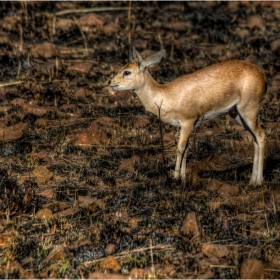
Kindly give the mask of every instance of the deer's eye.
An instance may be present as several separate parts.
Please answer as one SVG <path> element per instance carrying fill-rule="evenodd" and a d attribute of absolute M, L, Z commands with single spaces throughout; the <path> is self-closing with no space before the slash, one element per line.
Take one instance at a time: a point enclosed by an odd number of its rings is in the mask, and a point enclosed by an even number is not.
<path fill-rule="evenodd" d="M 123 78 L 124 76 L 128 76 L 132 73 L 129 71 L 124 71 L 123 74 Z"/>

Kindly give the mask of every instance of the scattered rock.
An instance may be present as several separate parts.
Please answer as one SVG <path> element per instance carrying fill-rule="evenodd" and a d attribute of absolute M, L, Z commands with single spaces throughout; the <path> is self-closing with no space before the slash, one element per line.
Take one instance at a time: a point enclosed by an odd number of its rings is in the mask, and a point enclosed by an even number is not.
<path fill-rule="evenodd" d="M 124 159 L 122 162 L 119 167 L 119 171 L 122 170 L 128 171 L 128 172 L 132 173 L 134 172 L 134 168 L 135 164 L 139 164 L 140 160 L 140 157 L 136 155 L 132 156 L 132 157 L 128 159 Z"/>
<path fill-rule="evenodd" d="M 72 207 L 62 211 L 60 211 L 54 214 L 54 216 L 62 216 L 67 217 L 72 216 L 79 212 L 80 210 L 80 208 L 76 206 L 75 206 L 73 207 Z"/>
<path fill-rule="evenodd" d="M 108 97 L 109 101 L 113 102 L 124 101 L 122 100 L 127 100 L 131 95 L 130 91 L 115 91 L 117 92 L 113 92 L 113 94 L 109 96 Z"/>
<path fill-rule="evenodd" d="M 77 90 L 74 95 L 78 98 L 78 97 L 83 98 L 89 97 L 91 94 L 93 92 L 85 88 L 81 88 Z"/>
<path fill-rule="evenodd" d="M 117 25 L 113 22 L 111 22 L 103 26 L 102 31 L 103 29 L 104 34 L 108 36 L 112 36 L 112 35 L 117 33 L 119 29 Z"/>
<path fill-rule="evenodd" d="M 224 183 L 214 178 L 212 179 L 211 180 L 208 184 L 207 183 L 206 189 L 213 192 L 213 191 L 217 191 L 219 187 Z"/>
<path fill-rule="evenodd" d="M 117 260 L 112 256 L 108 256 L 101 262 L 101 266 L 103 269 L 115 272 L 117 272 L 121 270 L 121 267 Z"/>
<path fill-rule="evenodd" d="M 120 274 L 106 273 L 96 272 L 94 272 L 89 274 L 89 279 L 128 279 L 129 277 L 125 275 Z"/>
<path fill-rule="evenodd" d="M 116 248 L 115 244 L 107 244 L 105 250 L 105 255 L 111 255 L 115 253 Z"/>
<path fill-rule="evenodd" d="M 265 28 L 265 23 L 263 19 L 260 15 L 251 15 L 253 16 L 249 16 L 248 21 L 248 27 L 252 30 L 253 28 L 257 28 L 261 29 L 261 30 Z"/>
<path fill-rule="evenodd" d="M 40 210 L 36 213 L 36 217 L 42 219 L 48 219 L 52 217 L 53 215 L 52 211 L 50 209 L 46 208 Z"/>
<path fill-rule="evenodd" d="M 136 122 L 134 123 L 134 127 L 137 128 L 143 128 L 149 125 L 150 124 L 150 120 L 145 117 L 140 117 L 142 118 L 138 118 Z"/>
<path fill-rule="evenodd" d="M 47 119 L 43 118 L 40 118 L 36 120 L 35 123 L 36 127 L 42 128 L 41 127 L 43 128 L 47 126 Z"/>
<path fill-rule="evenodd" d="M 49 263 L 50 261 L 55 260 L 62 260 L 66 258 L 68 254 L 68 253 L 64 247 L 60 245 L 60 246 L 57 247 L 53 249 L 52 250 L 48 255 L 42 262 L 42 265 L 45 265 Z"/>
<path fill-rule="evenodd" d="M 275 254 L 272 259 L 271 262 L 272 264 L 278 267 L 280 267 L 280 254 Z"/>
<path fill-rule="evenodd" d="M 145 269 L 137 268 L 132 268 L 129 275 L 131 279 L 146 279 L 147 277 L 147 271 Z"/>
<path fill-rule="evenodd" d="M 231 185 L 227 183 L 222 183 L 218 189 L 219 194 L 223 195 L 224 196 L 237 196 L 239 193 L 239 187 L 234 185 Z"/>
<path fill-rule="evenodd" d="M 199 234 L 199 230 L 197 222 L 196 213 L 194 212 L 189 212 L 183 222 L 183 224 L 181 230 L 183 235 L 191 236 L 194 237 L 198 237 L 200 233 Z"/>
<path fill-rule="evenodd" d="M 209 206 L 210 210 L 215 210 L 219 208 L 222 204 L 222 202 L 218 201 L 212 201 L 214 202 L 209 202 Z"/>
<path fill-rule="evenodd" d="M 214 256 L 215 257 L 220 258 L 225 257 L 229 255 L 229 251 L 227 247 L 224 245 L 210 244 L 206 243 L 202 245 L 202 252 L 205 256 L 210 257 Z"/>
<path fill-rule="evenodd" d="M 102 16 L 95 13 L 89 13 L 85 15 L 84 15 L 79 19 L 79 23 L 83 28 L 83 30 L 88 30 L 84 28 L 85 26 L 89 27 L 96 26 L 103 26 L 106 20 L 105 17 Z"/>
<path fill-rule="evenodd" d="M 0 128 L 0 142 L 2 142 L 6 143 L 14 141 L 22 137 L 23 133 L 23 131 L 21 130 L 13 130 L 13 128 L 9 127 L 7 128 Z"/>
<path fill-rule="evenodd" d="M 45 197 L 49 199 L 51 199 L 55 197 L 55 193 L 54 190 L 50 189 L 47 189 L 37 194 L 40 196 Z"/>
<path fill-rule="evenodd" d="M 253 259 L 247 258 L 249 259 L 246 259 L 242 262 L 240 270 L 240 278 L 243 279 L 264 279 L 264 267 L 262 262 L 256 259 L 251 258 Z"/>
<path fill-rule="evenodd" d="M 242 140 L 248 143 L 253 143 L 254 139 L 252 135 L 249 131 L 246 130 L 241 132 L 240 133 L 239 135 L 241 136 Z"/>
<path fill-rule="evenodd" d="M 129 227 L 133 229 L 137 228 L 139 223 L 137 219 L 132 219 L 128 221 L 128 223 Z"/>
<path fill-rule="evenodd" d="M 49 58 L 57 56 L 59 53 L 59 48 L 54 44 L 47 42 L 43 42 L 45 43 L 39 44 L 31 49 L 31 55 L 35 57 L 38 57 Z"/>
<path fill-rule="evenodd" d="M 35 181 L 39 184 L 44 184 L 50 180 L 53 176 L 53 173 L 50 171 L 44 166 L 38 166 L 32 171 L 32 175 L 35 177 Z"/>
<path fill-rule="evenodd" d="M 277 39 L 273 41 L 270 43 L 271 50 L 274 51 L 276 51 L 279 47 L 280 49 L 280 39 Z"/>
<path fill-rule="evenodd" d="M 14 239 L 18 234 L 16 231 L 9 231 L 11 232 L 7 232 L 0 234 L 0 247 L 7 247 Z"/>
<path fill-rule="evenodd" d="M 95 120 L 87 130 L 86 132 L 82 133 L 78 136 L 77 144 L 80 145 L 90 145 L 95 144 L 108 143 L 109 141 L 109 139 L 105 130 L 104 130 Z"/>

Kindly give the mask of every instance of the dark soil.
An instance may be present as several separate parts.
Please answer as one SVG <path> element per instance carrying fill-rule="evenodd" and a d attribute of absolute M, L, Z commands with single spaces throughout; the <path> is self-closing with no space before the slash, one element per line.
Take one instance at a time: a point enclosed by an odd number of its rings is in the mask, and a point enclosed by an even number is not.
<path fill-rule="evenodd" d="M 0 278 L 117 278 L 242 278 L 249 270 L 242 262 L 248 258 L 259 260 L 261 265 L 255 277 L 280 278 L 280 106 L 280 2 L 101 2 L 50 2 L 0 2 L 0 251 Z M 166 54 L 160 65 L 151 69 L 152 76 L 160 83 L 165 83 L 179 76 L 218 62 L 233 59 L 247 60 L 259 66 L 267 75 L 268 89 L 258 117 L 266 134 L 266 146 L 264 184 L 260 187 L 249 186 L 253 157 L 253 147 L 250 136 L 232 119 L 226 115 L 203 124 L 192 133 L 187 163 L 188 181 L 186 185 L 171 178 L 175 163 L 176 144 L 179 130 L 162 123 L 147 113 L 133 92 L 114 92 L 107 83 L 129 59 L 132 45 L 144 56 L 164 48 Z M 206 246 L 216 244 L 215 251 L 205 252 Z M 163 162 L 161 140 L 164 144 L 165 169 Z M 184 223 L 191 218 L 192 228 Z"/>

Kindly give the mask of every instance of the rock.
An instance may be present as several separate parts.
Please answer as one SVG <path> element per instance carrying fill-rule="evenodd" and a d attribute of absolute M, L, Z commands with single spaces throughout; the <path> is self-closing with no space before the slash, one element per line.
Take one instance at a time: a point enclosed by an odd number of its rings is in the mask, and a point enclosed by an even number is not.
<path fill-rule="evenodd" d="M 35 181 L 39 184 L 44 184 L 50 180 L 53 176 L 53 173 L 50 171 L 44 166 L 37 166 L 32 172 L 32 176 L 36 177 L 35 178 Z"/>
<path fill-rule="evenodd" d="M 95 200 L 92 198 L 88 196 L 78 196 L 78 199 L 79 207 L 83 208 L 87 208 L 88 207 L 93 203 L 94 203 Z"/>
<path fill-rule="evenodd" d="M 254 139 L 252 135 L 249 131 L 246 130 L 241 132 L 240 133 L 239 135 L 241 136 L 242 140 L 248 143 L 253 143 L 254 141 Z"/>
<path fill-rule="evenodd" d="M 108 36 L 112 36 L 112 35 L 117 33 L 118 31 L 118 26 L 113 22 L 111 22 L 103 26 L 102 31 L 103 29 L 104 34 Z"/>
<path fill-rule="evenodd" d="M 86 132 L 79 134 L 77 142 L 78 145 L 90 145 L 95 144 L 108 143 L 109 141 L 109 139 L 105 130 L 104 130 L 95 120 L 87 130 Z"/>
<path fill-rule="evenodd" d="M 43 118 L 40 118 L 36 120 L 35 123 L 36 127 L 43 128 L 47 126 L 47 119 Z"/>
<path fill-rule="evenodd" d="M 246 259 L 242 262 L 240 270 L 240 278 L 243 279 L 264 279 L 264 267 L 262 262 L 256 259 L 248 259 L 250 258 Z"/>
<path fill-rule="evenodd" d="M 148 276 L 148 271 L 146 269 L 138 268 L 132 268 L 129 274 L 129 278 L 132 279 L 149 279 Z"/>
<path fill-rule="evenodd" d="M 271 51 L 276 51 L 279 47 L 280 49 L 280 39 L 277 39 L 275 40 L 270 43 L 271 49 Z"/>
<path fill-rule="evenodd" d="M 14 239 L 18 234 L 16 231 L 9 231 L 11 232 L 7 232 L 0 234 L 0 247 L 7 247 Z"/>
<path fill-rule="evenodd" d="M 202 245 L 202 252 L 204 255 L 208 257 L 212 257 L 212 256 L 220 258 L 225 257 L 229 255 L 229 251 L 227 247 L 224 245 L 210 244 L 206 243 Z"/>
<path fill-rule="evenodd" d="M 49 263 L 50 261 L 55 260 L 62 260 L 66 258 L 68 254 L 63 246 L 59 246 L 53 249 L 52 250 L 48 255 L 42 262 L 42 265 L 45 265 Z"/>
<path fill-rule="evenodd" d="M 116 246 L 113 244 L 107 244 L 105 250 L 105 255 L 110 255 L 114 254 L 115 250 L 116 250 Z"/>
<path fill-rule="evenodd" d="M 214 202 L 209 202 L 209 206 L 210 210 L 214 210 L 218 208 L 222 205 L 222 202 L 218 201 L 212 201 Z"/>
<path fill-rule="evenodd" d="M 128 221 L 128 226 L 133 229 L 137 228 L 139 223 L 138 224 L 138 220 L 136 219 L 132 219 Z"/>
<path fill-rule="evenodd" d="M 137 128 L 143 128 L 149 125 L 150 124 L 150 120 L 144 117 L 140 117 L 142 118 L 138 118 L 136 122 L 134 123 L 134 127 Z"/>
<path fill-rule="evenodd" d="M 65 210 L 55 213 L 54 216 L 62 216 L 66 217 L 74 215 L 80 211 L 80 208 L 76 206 L 69 208 Z"/>
<path fill-rule="evenodd" d="M 122 170 L 129 171 L 127 172 L 133 173 L 134 171 L 134 167 L 137 162 L 138 165 L 140 161 L 140 157 L 136 155 L 132 156 L 132 157 L 128 159 L 124 159 L 120 165 L 119 167 L 119 171 Z"/>
<path fill-rule="evenodd" d="M 23 134 L 22 130 L 13 130 L 13 129 L 9 127 L 7 128 L 0 128 L 0 142 L 2 142 L 6 143 L 14 141 L 22 137 Z"/>
<path fill-rule="evenodd" d="M 36 46 L 31 49 L 31 55 L 35 57 L 38 57 L 49 58 L 57 56 L 59 53 L 59 48 L 54 44 L 48 42 L 44 42 L 44 43 L 36 45 Z"/>
<path fill-rule="evenodd" d="M 78 98 L 78 97 L 83 98 L 87 97 L 91 95 L 91 91 L 87 89 L 83 88 L 81 88 L 77 90 L 74 95 Z"/>
<path fill-rule="evenodd" d="M 85 26 L 89 27 L 96 26 L 102 26 L 104 25 L 106 21 L 105 17 L 102 16 L 98 14 L 94 13 L 90 13 L 83 15 L 79 20 L 79 25 L 82 26 L 83 31 Z"/>
<path fill-rule="evenodd" d="M 50 209 L 46 208 L 40 210 L 36 213 L 36 217 L 42 219 L 48 219 L 52 217 L 53 215 L 52 211 Z"/>
<path fill-rule="evenodd" d="M 212 179 L 211 180 L 208 184 L 207 183 L 206 189 L 213 192 L 213 191 L 217 191 L 219 187 L 224 183 L 214 178 Z"/>
<path fill-rule="evenodd" d="M 108 256 L 101 262 L 101 266 L 103 269 L 115 272 L 117 272 L 121 270 L 121 267 L 117 260 L 112 256 Z"/>
<path fill-rule="evenodd" d="M 181 230 L 183 235 L 185 235 L 194 237 L 198 237 L 199 235 L 199 231 L 197 222 L 196 213 L 194 212 L 189 212 L 183 222 L 183 224 Z"/>
<path fill-rule="evenodd" d="M 129 277 L 125 275 L 120 274 L 106 273 L 96 272 L 94 272 L 89 274 L 89 279 L 128 279 Z"/>
<path fill-rule="evenodd" d="M 265 23 L 263 19 L 260 15 L 251 15 L 253 16 L 249 16 L 248 21 L 248 25 L 249 29 L 257 28 L 261 29 L 261 30 L 265 28 Z"/>
<path fill-rule="evenodd" d="M 272 264 L 278 267 L 280 267 L 280 254 L 275 254 L 272 259 L 271 262 Z"/>
<path fill-rule="evenodd" d="M 218 193 L 224 196 L 237 196 L 239 193 L 239 187 L 237 186 L 231 185 L 227 183 L 222 183 L 220 187 L 219 187 L 217 191 L 220 192 Z"/>
<path fill-rule="evenodd" d="M 50 189 L 47 189 L 37 194 L 40 196 L 45 197 L 49 199 L 51 199 L 55 197 L 55 193 L 54 190 Z"/>

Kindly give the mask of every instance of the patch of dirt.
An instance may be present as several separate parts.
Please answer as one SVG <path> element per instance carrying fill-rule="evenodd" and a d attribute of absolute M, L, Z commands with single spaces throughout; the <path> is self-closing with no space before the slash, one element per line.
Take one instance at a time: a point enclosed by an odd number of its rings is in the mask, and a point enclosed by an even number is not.
<path fill-rule="evenodd" d="M 3 2 L 0 7 L 0 191 L 0 278 L 228 278 L 254 277 L 279 278 L 280 231 L 280 86 L 279 2 L 160 2 L 102 2 Z M 135 47 L 144 57 L 163 48 L 167 52 L 160 65 L 151 69 L 152 76 L 160 83 L 167 83 L 182 74 L 190 73 L 217 62 L 233 59 L 247 60 L 262 68 L 267 77 L 268 89 L 259 114 L 267 142 L 265 158 L 264 183 L 262 187 L 248 187 L 254 154 L 251 136 L 227 115 L 204 123 L 191 134 L 187 163 L 188 185 L 171 179 L 175 164 L 176 143 L 179 131 L 147 114 L 137 97 L 130 91 L 113 91 L 107 83 L 129 59 L 131 46 Z M 165 164 L 163 163 L 161 142 L 164 147 Z M 158 126 L 162 126 L 163 136 Z"/>

